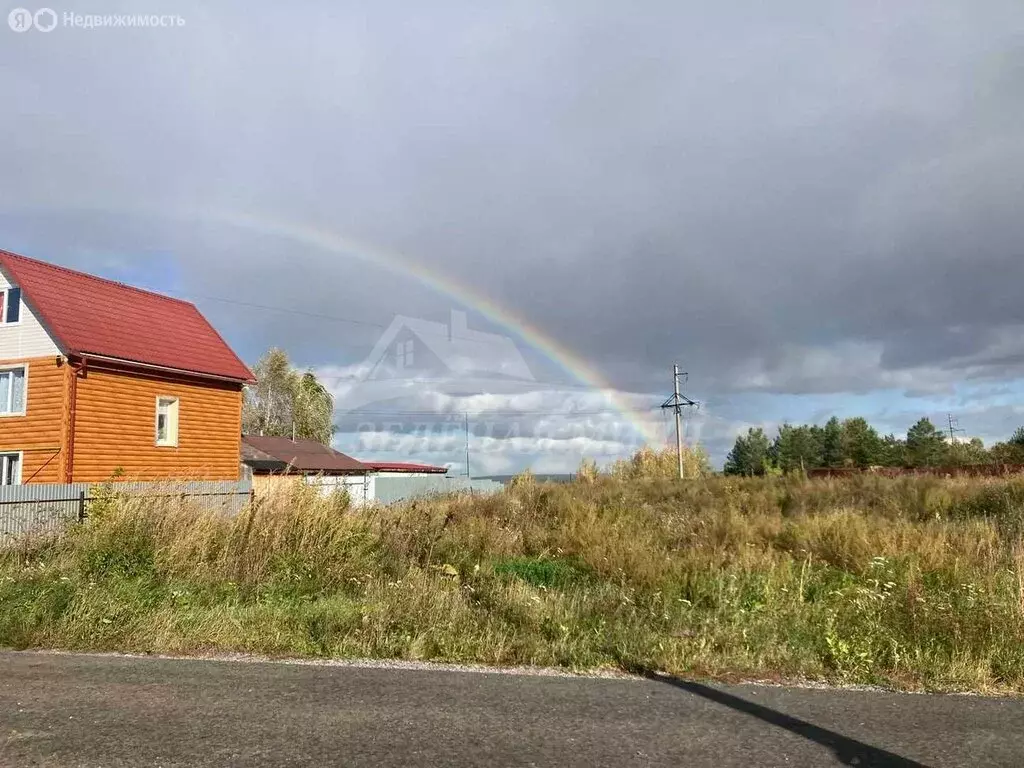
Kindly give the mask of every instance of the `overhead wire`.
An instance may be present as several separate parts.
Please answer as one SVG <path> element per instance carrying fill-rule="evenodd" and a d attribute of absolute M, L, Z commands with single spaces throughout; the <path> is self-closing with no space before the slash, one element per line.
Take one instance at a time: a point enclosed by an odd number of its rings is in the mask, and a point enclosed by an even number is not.
<path fill-rule="evenodd" d="M 305 310 L 293 307 L 286 307 L 201 294 L 186 294 L 182 292 L 169 291 L 188 301 L 210 301 L 265 311 L 276 312 L 378 329 L 386 329 L 392 325 L 366 320 Z M 565 418 L 610 415 L 621 415 L 621 409 L 607 409 L 576 411 L 552 411 L 507 409 L 495 410 L 482 409 L 477 416 L 544 416 Z M 354 409 L 338 415 L 359 414 L 385 416 L 428 416 L 436 418 L 463 416 L 467 410 L 449 411 L 362 409 Z M 454 335 L 449 330 L 441 331 L 425 327 L 417 331 L 448 338 L 484 344 L 486 340 L 466 336 Z M 317 373 L 317 378 L 325 382 L 362 382 L 362 378 L 357 376 L 333 375 Z M 632 408 L 637 413 L 660 410 L 657 405 Z M 573 385 L 558 383 L 551 386 L 578 388 Z M 438 322 L 426 321 L 433 324 L 444 325 Z M 584 391 L 588 388 L 578 387 Z"/>

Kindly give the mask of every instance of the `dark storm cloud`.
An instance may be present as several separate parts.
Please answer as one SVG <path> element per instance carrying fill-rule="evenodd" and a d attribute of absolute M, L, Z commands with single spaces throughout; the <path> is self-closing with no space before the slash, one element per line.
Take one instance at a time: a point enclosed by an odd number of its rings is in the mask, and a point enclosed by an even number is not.
<path fill-rule="evenodd" d="M 945 386 L 960 373 L 1010 379 L 1023 371 L 1022 310 L 1024 149 L 1018 136 L 1024 101 L 1024 15 L 1018 3 L 801 3 L 757 9 L 748 4 L 664 3 L 441 3 L 413 11 L 407 3 L 286 5 L 254 2 L 178 6 L 187 26 L 171 30 L 71 30 L 3 36 L 0 85 L 8 118 L 0 126 L 4 237 L 86 261 L 85 246 L 145 256 L 149 249 L 177 254 L 185 292 L 367 320 L 363 327 L 223 304 L 203 307 L 253 345 L 289 345 L 307 363 L 356 361 L 394 313 L 444 315 L 450 303 L 402 276 L 350 257 L 217 221 L 223 210 L 302 223 L 376 243 L 458 278 L 552 333 L 627 389 L 664 390 L 667 364 L 681 357 L 705 391 L 834 391 Z"/>

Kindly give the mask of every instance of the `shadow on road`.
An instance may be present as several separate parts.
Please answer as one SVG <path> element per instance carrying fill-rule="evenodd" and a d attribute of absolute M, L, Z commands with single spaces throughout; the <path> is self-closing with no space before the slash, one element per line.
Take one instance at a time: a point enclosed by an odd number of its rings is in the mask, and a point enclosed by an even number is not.
<path fill-rule="evenodd" d="M 924 764 L 904 758 L 890 752 L 871 746 L 829 730 L 709 686 L 657 673 L 648 669 L 637 669 L 636 672 L 649 679 L 669 685 L 754 717 L 831 749 L 841 764 L 866 768 L 928 768 Z"/>

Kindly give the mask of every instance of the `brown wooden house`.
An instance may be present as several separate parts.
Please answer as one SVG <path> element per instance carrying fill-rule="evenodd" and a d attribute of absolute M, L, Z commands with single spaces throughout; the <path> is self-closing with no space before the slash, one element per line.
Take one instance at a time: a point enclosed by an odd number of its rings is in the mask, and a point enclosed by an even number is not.
<path fill-rule="evenodd" d="M 98 482 L 121 470 L 125 479 L 142 480 L 173 479 L 237 480 L 240 474 L 242 386 L 253 380 L 252 374 L 193 304 L 0 250 L 0 484 Z"/>

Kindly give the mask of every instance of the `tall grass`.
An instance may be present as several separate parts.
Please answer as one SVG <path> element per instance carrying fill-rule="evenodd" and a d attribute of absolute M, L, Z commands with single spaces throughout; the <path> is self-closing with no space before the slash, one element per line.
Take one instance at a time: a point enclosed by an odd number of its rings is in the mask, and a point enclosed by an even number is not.
<path fill-rule="evenodd" d="M 1024 479 L 856 478 L 834 480 L 705 478 L 682 482 L 624 469 L 612 477 L 586 473 L 573 485 L 541 484 L 527 477 L 492 497 L 453 496 L 354 511 L 299 486 L 232 518 L 210 515 L 176 500 L 107 499 L 88 522 L 57 539 L 25 541 L 0 553 L 0 646 L 180 653 L 239 652 L 292 656 L 430 659 L 463 662 L 661 669 L 672 673 L 721 677 L 804 678 L 944 690 L 1024 690 Z"/>

